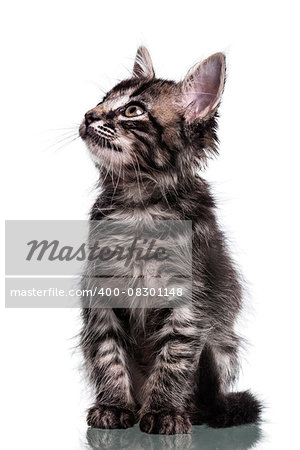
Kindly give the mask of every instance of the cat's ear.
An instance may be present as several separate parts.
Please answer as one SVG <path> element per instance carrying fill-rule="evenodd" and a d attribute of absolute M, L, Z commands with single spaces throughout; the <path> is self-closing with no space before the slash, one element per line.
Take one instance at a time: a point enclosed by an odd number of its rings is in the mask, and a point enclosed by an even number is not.
<path fill-rule="evenodd" d="M 204 120 L 210 117 L 215 111 L 220 102 L 221 96 L 223 91 L 225 80 L 225 72 L 226 68 L 225 61 L 225 56 L 221 53 L 216 53 L 211 56 L 199 64 L 193 67 L 188 73 L 183 81 L 179 83 L 180 93 L 180 104 L 185 118 L 188 123 L 191 123 L 197 120 Z"/>
<path fill-rule="evenodd" d="M 155 75 L 150 55 L 148 51 L 144 46 L 140 46 L 137 51 L 137 53 L 135 59 L 133 70 L 133 77 L 140 78 L 146 78 L 150 79 L 155 77 Z"/>

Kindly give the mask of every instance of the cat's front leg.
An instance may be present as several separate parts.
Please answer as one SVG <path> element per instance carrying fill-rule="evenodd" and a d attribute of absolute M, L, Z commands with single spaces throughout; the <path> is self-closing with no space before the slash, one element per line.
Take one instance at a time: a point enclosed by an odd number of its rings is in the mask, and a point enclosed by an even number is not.
<path fill-rule="evenodd" d="M 144 401 L 140 413 L 140 427 L 143 432 L 158 434 L 181 434 L 188 433 L 191 429 L 190 412 L 192 407 L 193 397 L 195 390 L 195 376 L 198 362 L 202 347 L 199 330 L 190 320 L 192 313 L 186 308 L 177 308 L 170 312 L 168 317 L 159 333 L 152 338 L 157 340 L 153 345 L 157 351 L 153 369 L 144 387 Z"/>
<path fill-rule="evenodd" d="M 89 409 L 87 417 L 87 421 L 88 425 L 94 428 L 102 428 L 106 429 L 121 428 L 127 428 L 133 426 L 135 422 L 135 411 L 136 407 L 133 399 L 131 381 L 128 366 L 128 358 L 122 330 L 113 310 L 109 309 L 95 309 L 89 311 L 89 317 L 82 330 L 81 343 L 83 350 L 89 375 L 96 392 L 96 400 L 94 406 Z"/>

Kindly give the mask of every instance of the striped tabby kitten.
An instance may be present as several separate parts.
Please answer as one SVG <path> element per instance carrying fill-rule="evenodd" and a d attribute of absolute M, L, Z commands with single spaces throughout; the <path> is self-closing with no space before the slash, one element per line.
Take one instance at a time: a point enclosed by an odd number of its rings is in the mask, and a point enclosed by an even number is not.
<path fill-rule="evenodd" d="M 215 213 L 215 203 L 207 184 L 197 173 L 205 166 L 208 157 L 217 154 L 216 118 L 225 80 L 225 56 L 218 52 L 191 69 L 180 83 L 156 78 L 148 51 L 141 46 L 137 53 L 131 78 L 118 83 L 96 107 L 87 112 L 80 128 L 80 135 L 86 144 L 100 173 L 101 194 L 91 210 L 90 220 L 128 220 L 135 224 L 140 220 L 191 220 L 193 225 L 193 287 L 192 300 L 176 308 L 144 308 L 142 314 L 140 308 L 84 308 L 81 344 L 91 382 L 95 389 L 95 405 L 88 411 L 87 422 L 93 428 L 128 428 L 139 422 L 140 429 L 148 433 L 172 434 L 189 432 L 193 424 L 206 424 L 212 427 L 226 427 L 254 422 L 259 419 L 261 406 L 249 391 L 234 393 L 229 390 L 237 375 L 239 339 L 233 327 L 242 303 L 242 290 L 238 276 L 226 248 L 224 237 L 217 224 Z"/>

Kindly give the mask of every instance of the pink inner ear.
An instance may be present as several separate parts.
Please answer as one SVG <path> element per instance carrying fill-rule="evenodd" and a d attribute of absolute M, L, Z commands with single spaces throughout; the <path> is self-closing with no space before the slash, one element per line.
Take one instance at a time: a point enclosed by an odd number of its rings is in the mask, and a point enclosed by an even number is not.
<path fill-rule="evenodd" d="M 223 88 L 225 76 L 225 60 L 223 55 L 219 53 L 212 56 L 203 62 L 190 72 L 188 74 L 183 83 L 182 89 L 183 93 L 183 105 L 185 109 L 185 117 L 188 122 L 191 122 L 198 118 L 200 119 L 205 117 L 210 111 L 216 107 L 220 100 L 220 98 Z"/>

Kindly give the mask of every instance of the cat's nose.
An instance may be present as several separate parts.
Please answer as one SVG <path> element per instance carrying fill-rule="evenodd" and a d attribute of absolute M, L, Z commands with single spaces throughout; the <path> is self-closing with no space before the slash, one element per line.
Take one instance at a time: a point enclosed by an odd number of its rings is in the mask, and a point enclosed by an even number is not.
<path fill-rule="evenodd" d="M 90 125 L 91 123 L 95 121 L 100 120 L 101 117 L 94 111 L 90 111 L 85 114 L 85 122 L 86 126 Z"/>

